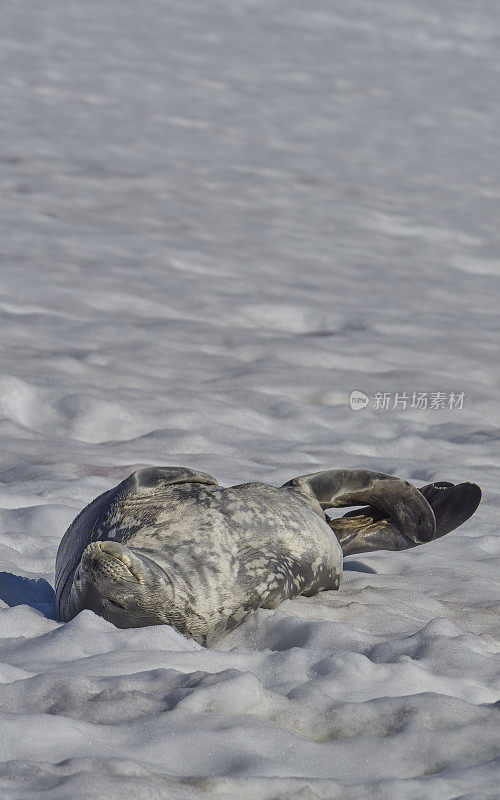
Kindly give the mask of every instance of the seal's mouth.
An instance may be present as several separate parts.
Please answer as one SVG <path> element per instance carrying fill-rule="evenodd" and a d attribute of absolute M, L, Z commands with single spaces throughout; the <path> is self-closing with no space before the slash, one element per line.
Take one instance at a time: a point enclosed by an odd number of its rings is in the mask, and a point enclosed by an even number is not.
<path fill-rule="evenodd" d="M 127 547 L 116 542 L 106 541 L 94 542 L 87 546 L 82 556 L 81 565 L 84 571 L 103 573 L 112 578 L 122 578 L 132 576 L 137 582 L 142 583 L 140 572 L 140 562 Z"/>

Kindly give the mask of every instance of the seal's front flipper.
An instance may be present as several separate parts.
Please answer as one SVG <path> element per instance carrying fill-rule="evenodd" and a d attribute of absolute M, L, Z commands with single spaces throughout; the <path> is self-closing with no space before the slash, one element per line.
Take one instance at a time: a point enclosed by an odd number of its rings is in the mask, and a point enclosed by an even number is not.
<path fill-rule="evenodd" d="M 322 509 L 359 505 L 369 503 L 374 513 L 381 512 L 377 521 L 390 517 L 393 524 L 407 543 L 397 548 L 410 547 L 433 539 L 436 532 L 436 523 L 431 506 L 423 494 L 415 487 L 406 481 L 389 475 L 367 470 L 331 470 L 307 475 L 292 479 L 282 487 L 293 489 L 310 498 L 318 501 Z M 384 545 L 368 549 L 386 549 Z M 371 521 L 362 525 L 371 524 Z M 355 523 L 351 523 L 351 529 Z"/>
<path fill-rule="evenodd" d="M 342 518 L 334 519 L 327 518 L 328 523 L 338 538 L 345 556 L 363 552 L 385 549 L 390 550 L 406 549 L 422 543 L 408 538 L 400 529 L 392 517 L 372 506 L 347 512 Z M 441 537 L 458 527 L 471 517 L 477 508 L 481 499 L 481 490 L 477 485 L 470 483 L 455 485 L 449 482 L 437 482 L 423 487 L 419 490 L 429 503 L 435 515 L 436 529 L 433 538 Z"/>

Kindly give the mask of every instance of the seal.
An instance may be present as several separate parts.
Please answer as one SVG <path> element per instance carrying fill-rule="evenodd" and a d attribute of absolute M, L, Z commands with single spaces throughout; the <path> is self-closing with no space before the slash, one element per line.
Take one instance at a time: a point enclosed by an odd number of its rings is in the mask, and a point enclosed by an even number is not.
<path fill-rule="evenodd" d="M 142 468 L 89 504 L 73 521 L 59 545 L 56 562 L 56 608 L 60 620 L 67 621 L 88 608 L 121 628 L 166 624 L 208 647 L 259 608 L 274 608 L 286 599 L 339 588 L 344 556 L 379 549 L 399 550 L 413 547 L 442 536 L 465 522 L 475 512 L 482 495 L 476 484 L 433 483 L 418 489 L 403 479 L 368 470 L 332 470 L 296 477 L 279 488 L 256 482 L 222 488 L 211 475 L 181 467 Z M 365 505 L 335 519 L 325 514 L 325 509 Z"/>

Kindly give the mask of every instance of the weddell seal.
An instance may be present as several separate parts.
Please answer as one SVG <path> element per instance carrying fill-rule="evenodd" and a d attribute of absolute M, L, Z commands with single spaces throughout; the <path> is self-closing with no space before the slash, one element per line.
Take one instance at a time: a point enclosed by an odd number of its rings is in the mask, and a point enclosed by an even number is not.
<path fill-rule="evenodd" d="M 286 599 L 339 588 L 343 556 L 374 550 L 402 550 L 426 543 L 457 528 L 475 512 L 482 494 L 476 484 L 439 482 L 417 489 L 405 480 L 369 470 L 331 470 L 294 478 L 279 488 L 256 482 L 223 488 L 208 474 L 181 467 L 142 468 L 89 504 L 73 521 L 60 543 L 56 563 L 56 608 L 60 620 L 69 621 L 83 609 L 90 609 L 121 628 L 168 624 L 207 647 L 259 608 L 274 608 Z M 369 504 L 337 518 L 327 516 L 324 509 Z"/>

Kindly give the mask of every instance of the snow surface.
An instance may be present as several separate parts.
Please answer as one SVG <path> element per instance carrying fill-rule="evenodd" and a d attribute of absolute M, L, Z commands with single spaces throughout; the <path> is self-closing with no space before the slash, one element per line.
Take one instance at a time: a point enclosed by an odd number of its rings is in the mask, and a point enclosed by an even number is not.
<path fill-rule="evenodd" d="M 0 797 L 5 798 L 233 799 L 443 800 L 498 797 L 498 564 L 499 466 L 498 316 L 500 259 L 499 4 L 480 0 L 310 0 L 126 0 L 13 0 L 3 4 L 0 32 L 1 130 L 0 417 L 0 751 Z M 54 621 L 53 564 L 61 535 L 82 506 L 141 465 L 184 465 L 210 472 L 226 485 L 256 479 L 276 484 L 308 471 L 359 466 L 396 474 L 420 484 L 436 479 L 475 480 L 485 495 L 476 516 L 454 534 L 412 551 L 375 553 L 346 559 L 341 591 L 286 602 L 275 611 L 262 610 L 210 651 L 163 626 L 121 631 L 87 610 L 67 625 Z M 351 390 L 466 392 L 463 409 L 350 410 L 348 398 Z"/>

